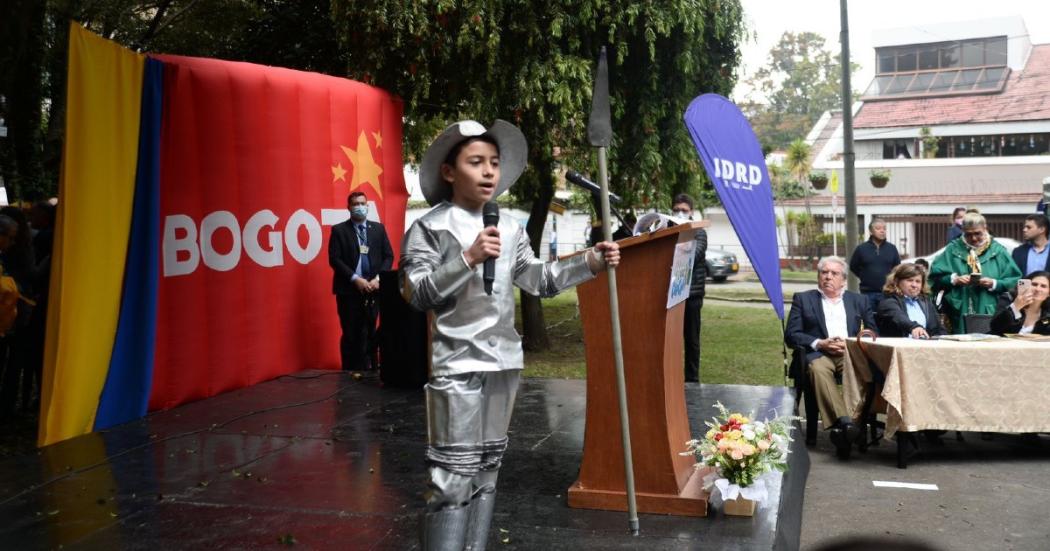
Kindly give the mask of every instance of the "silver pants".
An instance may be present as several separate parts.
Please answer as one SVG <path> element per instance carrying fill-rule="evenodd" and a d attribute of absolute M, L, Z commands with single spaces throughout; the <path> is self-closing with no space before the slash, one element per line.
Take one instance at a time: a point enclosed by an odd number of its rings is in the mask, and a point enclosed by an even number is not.
<path fill-rule="evenodd" d="M 446 508 L 467 506 L 476 494 L 494 492 L 502 457 L 507 445 L 507 433 L 520 376 L 520 369 L 488 372 L 474 372 L 456 375 L 433 377 L 425 387 L 428 427 L 428 445 L 426 453 L 429 475 L 428 490 L 426 494 L 427 511 L 436 511 Z"/>

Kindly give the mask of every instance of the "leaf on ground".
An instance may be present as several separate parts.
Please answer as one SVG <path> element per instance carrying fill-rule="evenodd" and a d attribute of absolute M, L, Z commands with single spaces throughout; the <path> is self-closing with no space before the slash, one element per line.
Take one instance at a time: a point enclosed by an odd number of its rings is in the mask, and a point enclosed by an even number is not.
<path fill-rule="evenodd" d="M 289 533 L 278 537 L 278 543 L 288 546 L 294 546 L 297 542 L 294 536 Z"/>

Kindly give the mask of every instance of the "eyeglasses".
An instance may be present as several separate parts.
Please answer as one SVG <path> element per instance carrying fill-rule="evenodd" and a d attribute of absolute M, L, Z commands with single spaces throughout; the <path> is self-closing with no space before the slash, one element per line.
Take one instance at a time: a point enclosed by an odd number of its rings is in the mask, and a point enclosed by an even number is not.
<path fill-rule="evenodd" d="M 983 236 L 984 232 L 982 231 L 978 231 L 974 232 L 963 232 L 964 236 L 969 237 L 979 237 Z"/>

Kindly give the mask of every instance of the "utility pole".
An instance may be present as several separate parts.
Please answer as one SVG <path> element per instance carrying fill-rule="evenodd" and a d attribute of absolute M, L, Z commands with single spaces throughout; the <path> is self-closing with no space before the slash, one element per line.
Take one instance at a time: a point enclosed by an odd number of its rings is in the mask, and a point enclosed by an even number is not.
<path fill-rule="evenodd" d="M 843 138 L 844 184 L 846 231 L 845 256 L 849 256 L 856 247 L 858 239 L 857 214 L 855 179 L 855 159 L 853 135 L 852 104 L 852 94 L 850 76 L 849 30 L 847 0 L 840 0 L 841 29 L 840 33 L 841 53 L 841 88 L 843 120 Z M 848 280 L 848 289 L 852 291 L 858 291 L 858 279 L 850 273 Z"/>

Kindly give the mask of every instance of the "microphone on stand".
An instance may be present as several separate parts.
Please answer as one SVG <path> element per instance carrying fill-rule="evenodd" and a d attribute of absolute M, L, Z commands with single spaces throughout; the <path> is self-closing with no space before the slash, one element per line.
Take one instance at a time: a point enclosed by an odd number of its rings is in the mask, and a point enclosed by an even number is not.
<path fill-rule="evenodd" d="M 483 279 L 485 292 L 489 295 L 492 294 L 495 275 L 495 257 L 488 257 L 483 264 Z M 483 206 L 483 222 L 485 227 L 494 227 L 498 225 L 499 219 L 499 207 L 495 201 L 490 201 Z"/>
<path fill-rule="evenodd" d="M 590 180 L 578 172 L 569 170 L 566 174 L 566 179 L 572 183 L 597 195 L 601 193 L 601 189 L 599 185 Z M 609 192 L 610 203 L 619 203 L 622 199 L 614 193 Z"/>

